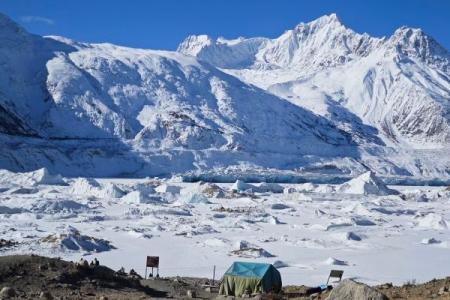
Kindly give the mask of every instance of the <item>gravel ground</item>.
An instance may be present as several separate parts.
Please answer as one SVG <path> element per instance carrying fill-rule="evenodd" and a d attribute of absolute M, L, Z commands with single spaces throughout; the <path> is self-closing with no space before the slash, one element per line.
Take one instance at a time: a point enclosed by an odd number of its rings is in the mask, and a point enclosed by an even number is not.
<path fill-rule="evenodd" d="M 210 287 L 211 282 L 207 279 L 183 277 L 169 278 L 156 278 L 144 280 L 140 277 L 112 270 L 104 266 L 88 266 L 53 258 L 22 255 L 24 256 L 6 256 L 0 257 L 0 299 L 103 299 L 124 299 L 128 300 L 143 299 L 187 298 L 210 299 L 218 298 L 216 287 Z M 374 287 L 393 299 L 450 299 L 450 277 L 443 279 L 435 280 L 422 284 L 409 283 L 402 286 L 394 286 L 388 283 Z M 307 295 L 308 286 L 288 286 L 283 289 L 282 295 L 273 295 L 259 298 L 282 299 L 327 299 L 328 292 L 320 294 Z"/>

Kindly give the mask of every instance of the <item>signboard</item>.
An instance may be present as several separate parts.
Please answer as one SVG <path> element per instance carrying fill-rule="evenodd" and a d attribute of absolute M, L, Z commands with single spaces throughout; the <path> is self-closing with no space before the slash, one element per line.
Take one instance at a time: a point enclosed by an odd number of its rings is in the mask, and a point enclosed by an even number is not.
<path fill-rule="evenodd" d="M 146 265 L 146 267 L 157 268 L 159 268 L 159 256 L 147 256 Z"/>
<path fill-rule="evenodd" d="M 331 269 L 330 274 L 327 281 L 327 286 L 330 280 L 330 278 L 339 278 L 339 281 L 341 281 L 344 271 L 340 270 L 332 270 Z"/>
<path fill-rule="evenodd" d="M 331 270 L 329 277 L 337 278 L 341 279 L 343 275 L 343 271 L 341 270 Z"/>

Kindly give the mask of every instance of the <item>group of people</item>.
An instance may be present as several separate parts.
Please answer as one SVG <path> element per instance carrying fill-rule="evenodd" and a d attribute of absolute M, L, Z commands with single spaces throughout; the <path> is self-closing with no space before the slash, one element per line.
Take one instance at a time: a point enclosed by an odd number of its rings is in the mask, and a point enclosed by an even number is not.
<path fill-rule="evenodd" d="M 124 276 L 128 276 L 132 278 L 138 279 L 142 279 L 142 277 L 133 269 L 130 270 L 129 274 L 127 274 L 124 267 L 121 267 L 117 273 L 119 275 Z"/>
<path fill-rule="evenodd" d="M 90 268 L 94 268 L 99 266 L 100 264 L 98 259 L 96 258 L 89 263 L 88 261 L 83 258 L 81 258 L 77 265 L 80 268 L 86 268 L 84 269 Z M 138 279 L 142 279 L 142 277 L 133 269 L 130 270 L 129 274 L 127 274 L 124 267 L 121 267 L 116 273 L 117 275 L 122 276 L 127 276 Z"/>
<path fill-rule="evenodd" d="M 90 263 L 86 260 L 83 258 L 81 258 L 77 265 L 80 267 L 87 268 L 92 267 L 90 268 L 98 267 L 100 264 L 96 257 Z"/>

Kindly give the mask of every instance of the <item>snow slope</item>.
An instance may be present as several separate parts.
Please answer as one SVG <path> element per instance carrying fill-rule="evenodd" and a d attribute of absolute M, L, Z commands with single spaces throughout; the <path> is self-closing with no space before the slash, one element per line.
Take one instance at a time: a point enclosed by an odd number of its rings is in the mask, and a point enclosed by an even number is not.
<path fill-rule="evenodd" d="M 14 105 L 5 101 L 4 105 L 25 121 L 33 109 L 30 105 L 35 105 L 43 112 L 31 120 L 34 129 L 39 136 L 56 139 L 106 139 L 110 138 L 131 139 L 144 143 L 148 147 L 167 149 L 177 147 L 195 149 L 248 147 L 252 150 L 273 151 L 273 146 L 267 142 L 267 133 L 275 141 L 286 146 L 286 151 L 298 151 L 306 141 L 319 144 L 348 145 L 351 141 L 322 118 L 263 91 L 245 84 L 232 77 L 199 62 L 195 59 L 177 53 L 125 48 L 108 44 L 82 44 L 55 37 L 42 38 L 30 35 L 16 28 L 22 35 L 11 33 L 8 38 L 13 40 L 23 36 L 23 47 L 33 48 L 40 44 L 47 47 L 46 60 L 32 52 L 31 58 L 38 60 L 44 68 L 36 71 L 47 75 L 43 83 L 49 95 L 40 103 L 22 96 L 15 89 L 3 87 L 8 100 L 14 99 Z M 40 80 L 23 70 L 32 80 Z M 23 57 L 9 60 L 22 62 Z M 15 76 L 15 64 L 10 71 Z M 66 45 L 62 48 L 54 45 Z"/>
<path fill-rule="evenodd" d="M 0 167 L 15 171 L 28 171 L 46 167 L 49 171 L 69 176 L 169 176 L 176 173 L 203 173 L 228 174 L 227 170 L 240 170 L 240 175 L 274 172 L 308 172 L 352 176 L 371 170 L 381 175 L 448 178 L 450 159 L 446 142 L 448 138 L 448 117 L 445 113 L 448 62 L 445 50 L 440 49 L 427 38 L 421 44 L 429 46 L 429 51 L 419 52 L 403 46 L 401 54 L 415 62 L 408 70 L 420 66 L 427 75 L 425 79 L 417 77 L 418 82 L 406 81 L 393 90 L 390 102 L 377 98 L 382 88 L 366 80 L 373 88 L 370 94 L 364 86 L 341 79 L 334 81 L 319 79 L 326 75 L 339 77 L 340 71 L 330 72 L 351 66 L 364 74 L 381 50 L 386 48 L 399 57 L 399 51 L 387 47 L 387 41 L 356 34 L 339 23 L 335 16 L 324 17 L 308 24 L 301 24 L 278 39 L 270 40 L 262 38 L 227 40 L 223 39 L 213 40 L 205 36 L 188 38 L 176 52 L 126 48 L 110 44 L 92 44 L 76 42 L 62 37 L 43 37 L 30 34 L 5 16 L 0 14 L 0 140 L 3 148 L 0 154 Z M 405 145 L 412 142 L 439 146 L 439 150 L 423 153 Z M 428 78 L 439 78 L 441 91 L 429 96 L 427 89 L 435 88 Z M 387 139 L 378 123 L 381 118 L 395 139 Z M 423 127 L 423 111 L 430 112 L 430 125 Z M 252 85 L 251 77 L 258 83 L 263 76 L 270 85 Z M 315 81 L 330 83 L 328 87 L 315 88 Z M 370 114 L 357 111 L 370 103 Z M 404 64 L 391 64 L 393 73 Z M 300 97 L 316 102 L 307 106 Z M 440 161 L 434 161 L 437 151 L 442 152 Z M 408 40 L 397 38 L 397 43 L 408 44 Z M 317 59 L 309 60 L 313 53 L 320 53 Z M 417 97 L 404 97 L 404 91 Z M 401 119 L 394 111 L 400 109 Z"/>
<path fill-rule="evenodd" d="M 345 27 L 334 13 L 308 23 L 302 23 L 274 39 L 255 38 L 247 39 L 242 38 L 230 44 L 222 38 L 216 41 L 204 36 L 187 38 L 179 47 L 179 52 L 191 55 L 217 66 L 249 83 L 256 85 L 327 118 L 333 122 L 340 128 L 358 136 L 371 136 L 373 141 L 379 143 L 378 136 L 385 143 L 394 147 L 419 149 L 428 148 L 448 148 L 450 143 L 450 57 L 449 52 L 421 30 L 403 27 L 398 29 L 390 38 L 375 38 L 365 34 L 359 34 Z M 247 64 L 238 64 L 234 56 L 227 56 L 228 52 L 244 54 Z M 245 51 L 251 43 L 253 51 Z"/>
<path fill-rule="evenodd" d="M 93 44 L 79 43 L 60 37 L 42 37 L 29 34 L 5 16 L 1 16 L 2 28 L 1 58 L 2 92 L 0 104 L 4 111 L 3 133 L 19 136 L 28 135 L 32 138 L 5 136 L 4 150 L 0 158 L 2 166 L 15 170 L 31 169 L 42 164 L 68 175 L 96 174 L 101 176 L 134 173 L 139 169 L 149 167 L 145 174 L 158 174 L 191 170 L 203 163 L 198 161 L 199 151 L 214 152 L 218 162 L 223 161 L 222 166 L 242 160 L 247 161 L 246 156 L 262 155 L 257 161 L 266 161 L 268 156 L 286 154 L 289 162 L 295 157 L 310 155 L 330 157 L 357 156 L 355 144 L 349 136 L 325 119 L 280 98 L 243 82 L 191 57 L 174 52 L 133 49 L 107 44 Z M 117 165 L 113 170 L 106 170 L 103 161 L 110 158 L 116 159 Z M 181 161 L 177 168 L 162 169 L 175 160 Z M 151 156 L 153 164 L 161 164 L 152 169 L 147 160 Z M 272 162 L 277 168 L 287 162 Z M 23 147 L 16 147 L 19 141 Z"/>

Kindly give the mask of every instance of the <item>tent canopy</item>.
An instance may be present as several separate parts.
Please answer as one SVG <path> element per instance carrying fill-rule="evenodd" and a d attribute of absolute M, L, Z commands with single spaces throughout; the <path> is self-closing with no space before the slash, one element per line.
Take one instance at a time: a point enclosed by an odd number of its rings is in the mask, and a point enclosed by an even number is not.
<path fill-rule="evenodd" d="M 234 262 L 230 268 L 225 273 L 220 287 L 219 294 L 226 295 L 241 296 L 246 293 L 254 294 L 264 292 L 280 292 L 282 285 L 281 276 L 277 269 L 273 265 L 260 263 L 240 262 Z"/>
<path fill-rule="evenodd" d="M 230 268 L 226 271 L 225 275 L 239 276 L 246 277 L 253 277 L 262 278 L 270 268 L 273 265 L 261 263 L 239 262 L 234 262 Z"/>

